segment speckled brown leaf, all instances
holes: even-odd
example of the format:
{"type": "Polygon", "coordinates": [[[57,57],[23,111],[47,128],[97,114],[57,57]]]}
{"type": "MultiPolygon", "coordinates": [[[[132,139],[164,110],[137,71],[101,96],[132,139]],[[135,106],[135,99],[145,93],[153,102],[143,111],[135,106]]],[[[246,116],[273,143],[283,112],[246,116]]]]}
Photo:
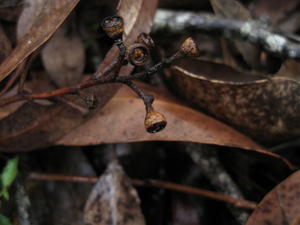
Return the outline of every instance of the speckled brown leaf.
{"type": "Polygon", "coordinates": [[[67,23],[65,24],[58,29],[50,40],[42,50],[41,53],[43,63],[46,69],[47,73],[53,82],[59,87],[69,86],[78,83],[82,78],[82,74],[85,64],[85,53],[83,44],[77,32],[69,28],[67,23]]]}
{"type": "Polygon", "coordinates": [[[241,130],[246,134],[251,136],[263,143],[274,144],[300,135],[300,119],[299,115],[300,105],[300,84],[296,81],[287,78],[277,77],[267,79],[249,74],[238,72],[227,66],[215,63],[189,59],[180,61],[179,63],[171,69],[170,78],[178,94],[184,96],[187,101],[200,107],[216,117],[241,130]]]}
{"type": "MultiPolygon", "coordinates": [[[[48,40],[55,31],[61,24],[77,4],[80,0],[39,0],[43,1],[42,8],[38,11],[34,11],[33,15],[36,15],[32,21],[26,21],[32,26],[24,28],[22,35],[18,34],[19,37],[22,36],[18,41],[17,45],[12,52],[0,66],[0,82],[6,77],[26,58],[48,40]]],[[[19,18],[22,19],[22,16],[19,18]]]]}
{"type": "MultiPolygon", "coordinates": [[[[235,0],[210,0],[210,2],[216,15],[222,16],[223,17],[232,19],[249,20],[252,18],[251,14],[248,9],[245,8],[239,1],[235,0]]],[[[234,41],[234,43],[246,62],[253,68],[258,69],[260,68],[260,63],[259,59],[260,51],[257,47],[252,44],[246,42],[238,41],[234,41]]]]}
{"type": "Polygon", "coordinates": [[[270,192],[269,192],[259,204],[256,209],[249,218],[246,225],[300,225],[300,171],[297,171],[285,180],[278,185],[270,192]]]}
{"type": "Polygon", "coordinates": [[[140,207],[140,201],[136,191],[131,184],[130,179],[126,175],[122,168],[117,161],[112,161],[105,172],[100,178],[94,187],[89,197],[85,206],[84,215],[85,220],[87,224],[92,225],[145,225],[144,219],[140,207]]]}
{"type": "Polygon", "coordinates": [[[187,141],[221,145],[234,146],[246,149],[263,149],[250,139],[235,130],[220,122],[210,117],[187,106],[171,95],[159,89],[141,83],[137,84],[148,93],[155,96],[154,106],[156,110],[162,113],[166,116],[168,122],[167,126],[163,131],[153,134],[149,134],[144,128],[143,123],[145,116],[145,109],[142,100],[133,94],[127,87],[123,87],[109,103],[90,120],[81,126],[75,129],[58,142],[58,144],[71,145],[93,145],[103,143],[130,142],[147,141],[187,141]]]}
{"type": "MultiPolygon", "coordinates": [[[[8,152],[30,150],[51,145],[61,137],[92,117],[94,113],[90,113],[88,117],[85,117],[76,110],[65,104],[58,103],[50,105],[40,104],[33,102],[28,102],[21,107],[15,112],[0,121],[0,127],[6,127],[0,130],[0,151],[4,151],[8,152]]],[[[119,3],[119,14],[123,16],[125,23],[126,36],[124,41],[131,44],[135,39],[138,33],[143,32],[149,32],[152,19],[156,6],[157,1],[135,0],[124,0],[119,3]],[[129,14],[127,10],[131,5],[135,5],[134,10],[129,14]]],[[[120,86],[115,84],[109,84],[91,88],[87,92],[93,92],[98,98],[98,109],[102,107],[114,94],[120,86]]],[[[101,71],[117,57],[118,49],[112,48],[108,53],[98,69],[101,71]]],[[[127,74],[131,72],[132,67],[124,67],[122,74],[127,74]]],[[[73,104],[83,104],[82,100],[74,96],[78,101],[73,104]]]]}

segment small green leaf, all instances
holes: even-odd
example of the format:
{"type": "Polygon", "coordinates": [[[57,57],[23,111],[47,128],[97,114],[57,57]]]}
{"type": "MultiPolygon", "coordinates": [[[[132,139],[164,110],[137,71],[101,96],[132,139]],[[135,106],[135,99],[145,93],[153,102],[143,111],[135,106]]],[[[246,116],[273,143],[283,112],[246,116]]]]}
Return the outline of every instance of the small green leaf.
{"type": "Polygon", "coordinates": [[[0,225],[12,225],[9,219],[3,215],[0,214],[0,225]]]}
{"type": "MultiPolygon", "coordinates": [[[[1,191],[0,192],[0,197],[2,197],[6,200],[9,200],[9,196],[8,189],[7,187],[3,187],[1,191]]],[[[1,222],[0,224],[1,225],[1,222]]]]}
{"type": "Polygon", "coordinates": [[[17,174],[18,168],[18,157],[16,157],[14,158],[9,160],[3,170],[1,174],[1,180],[2,188],[5,188],[10,186],[13,182],[17,174]]]}

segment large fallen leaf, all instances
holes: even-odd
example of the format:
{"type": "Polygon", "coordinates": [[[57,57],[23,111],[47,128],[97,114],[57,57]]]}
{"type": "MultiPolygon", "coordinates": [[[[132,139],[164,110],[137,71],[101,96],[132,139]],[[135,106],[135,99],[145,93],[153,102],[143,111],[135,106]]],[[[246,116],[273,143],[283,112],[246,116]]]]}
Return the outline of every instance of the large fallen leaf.
{"type": "Polygon", "coordinates": [[[122,168],[117,161],[112,161],[105,172],[100,178],[94,187],[87,201],[84,212],[85,222],[91,225],[143,225],[145,224],[143,216],[140,207],[140,201],[136,191],[132,185],[130,179],[126,175],[122,168]]]}
{"type": "Polygon", "coordinates": [[[7,77],[10,73],[32,53],[48,40],[55,31],[61,24],[77,4],[80,0],[48,0],[44,2],[43,7],[34,21],[28,29],[25,35],[19,40],[17,45],[12,52],[0,66],[0,81],[7,77]]]}
{"type": "Polygon", "coordinates": [[[269,192],[259,204],[256,209],[249,218],[246,225],[299,225],[300,223],[300,171],[297,171],[292,175],[278,185],[270,192],[269,192]]]}
{"type": "Polygon", "coordinates": [[[155,101],[154,106],[158,111],[163,113],[167,117],[168,125],[164,130],[154,134],[149,134],[142,125],[145,115],[145,108],[141,100],[134,95],[127,87],[122,88],[112,100],[88,121],[79,127],[73,130],[56,143],[60,145],[94,145],[102,143],[116,143],[121,142],[125,143],[147,141],[178,141],[193,142],[225,146],[238,147],[247,150],[251,150],[272,156],[281,160],[287,164],[290,168],[295,168],[287,160],[276,154],[269,152],[265,149],[244,135],[230,127],[210,117],[187,106],[171,95],[159,89],[140,83],[139,86],[143,88],[146,92],[155,96],[155,101]]]}
{"type": "MultiPolygon", "coordinates": [[[[50,105],[41,105],[34,102],[28,102],[21,107],[11,115],[8,116],[0,121],[1,130],[0,131],[0,151],[19,151],[30,150],[42,147],[49,146],[71,130],[88,119],[82,116],[78,111],[64,104],[59,103],[50,105]]],[[[149,33],[152,19],[156,6],[157,1],[152,1],[140,0],[136,1],[132,0],[122,0],[119,4],[119,15],[123,16],[125,23],[125,43],[132,43],[135,39],[138,33],[143,32],[149,33]]],[[[86,92],[94,93],[98,99],[98,109],[106,103],[114,94],[120,86],[115,84],[108,84],[90,88],[86,92]]],[[[112,48],[108,53],[100,66],[99,71],[103,71],[117,56],[118,52],[117,48],[112,48]]],[[[127,74],[131,72],[132,67],[126,67],[121,74],[127,74]]],[[[80,98],[75,96],[76,102],[73,104],[80,104],[80,98]]],[[[44,36],[39,36],[38,43],[44,40],[44,36]]],[[[50,22],[42,17],[40,23],[50,22]]],[[[57,3],[57,7],[66,2],[61,0],[61,4],[57,3]]],[[[60,8],[52,14],[58,13],[60,8]]],[[[70,5],[67,6],[65,10],[69,9],[70,5]]],[[[90,113],[89,118],[91,118],[93,113],[90,113]]],[[[29,36],[25,34],[24,38],[29,36]]]]}
{"type": "Polygon", "coordinates": [[[249,74],[238,72],[227,66],[215,63],[202,61],[191,59],[187,59],[180,62],[171,68],[170,77],[177,93],[184,96],[187,101],[200,107],[220,119],[230,124],[263,143],[270,144],[278,143],[300,135],[300,119],[299,115],[300,107],[300,84],[296,81],[290,79],[278,77],[267,79],[249,74]]]}
{"type": "Polygon", "coordinates": [[[250,139],[226,125],[210,117],[187,106],[169,94],[159,89],[143,84],[139,83],[139,86],[148,93],[155,96],[154,106],[156,110],[162,113],[166,116],[168,122],[167,126],[163,131],[153,134],[149,134],[144,128],[143,123],[145,116],[145,108],[141,99],[134,95],[127,87],[123,87],[108,104],[91,119],[81,126],[73,130],[60,140],[57,144],[70,145],[93,145],[103,143],[130,142],[147,141],[186,141],[229,146],[234,146],[246,149],[263,149],[250,139]]]}

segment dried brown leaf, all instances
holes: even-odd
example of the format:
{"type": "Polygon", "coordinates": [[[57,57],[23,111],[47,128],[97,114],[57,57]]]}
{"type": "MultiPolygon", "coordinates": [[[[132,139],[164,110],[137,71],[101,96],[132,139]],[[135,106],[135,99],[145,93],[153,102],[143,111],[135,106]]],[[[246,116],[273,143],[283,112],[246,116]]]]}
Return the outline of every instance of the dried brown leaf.
{"type": "MultiPolygon", "coordinates": [[[[59,103],[50,105],[39,104],[34,102],[28,102],[11,115],[6,117],[0,121],[1,130],[0,131],[0,151],[19,151],[30,150],[51,145],[52,144],[74,128],[78,126],[88,119],[78,112],[79,111],[64,104],[59,103]]],[[[132,43],[140,32],[149,32],[152,19],[156,6],[157,1],[135,0],[122,0],[119,5],[119,14],[122,15],[126,23],[126,31],[125,42],[132,43]],[[127,10],[131,5],[135,5],[134,10],[130,15],[127,10]]],[[[86,92],[91,92],[98,96],[98,108],[101,108],[114,94],[120,86],[115,84],[109,84],[91,88],[86,92]]],[[[110,50],[101,64],[99,70],[103,71],[117,56],[118,51],[115,47],[110,50]]],[[[57,11],[53,12],[49,18],[54,19],[52,18],[56,13],[60,16],[60,10],[67,11],[72,6],[68,4],[64,10],[62,8],[66,2],[71,2],[69,1],[59,1],[62,3],[56,3],[57,11]]],[[[36,26],[41,29],[37,26],[50,21],[46,18],[42,17],[36,26]]],[[[45,37],[44,32],[39,36],[35,36],[38,44],[45,37]]],[[[127,74],[131,72],[132,67],[126,67],[121,74],[127,74]]],[[[83,104],[79,97],[75,96],[76,102],[73,104],[83,104]]],[[[28,35],[26,35],[21,39],[24,41],[28,35]]],[[[57,18],[50,22],[58,22],[57,18]]],[[[15,60],[10,58],[9,64],[15,60]]],[[[92,113],[90,113],[89,118],[92,118],[92,113]]],[[[18,45],[20,49],[24,47],[18,45]]],[[[28,52],[24,48],[23,51],[28,52]]],[[[10,55],[8,58],[14,57],[10,55]]],[[[36,34],[36,31],[31,34],[36,34]]],[[[32,44],[32,47],[37,46],[32,44]]],[[[12,55],[17,54],[13,52],[12,55]]],[[[50,7],[47,12],[52,8],[50,7]]]]}
{"type": "Polygon", "coordinates": [[[0,17],[2,20],[11,21],[15,21],[17,20],[19,16],[22,11],[23,7],[23,3],[21,1],[17,0],[18,1],[8,0],[7,2],[3,1],[0,2],[0,17]]]}
{"type": "Polygon", "coordinates": [[[290,1],[282,0],[262,0],[258,1],[252,2],[251,6],[253,13],[256,17],[267,16],[272,23],[274,25],[275,25],[286,17],[290,16],[290,12],[296,9],[297,5],[299,4],[299,0],[288,0],[290,1]]]}
{"type": "Polygon", "coordinates": [[[251,14],[248,9],[247,9],[237,0],[210,0],[210,2],[212,6],[214,11],[217,15],[222,16],[226,18],[233,18],[237,19],[246,20],[251,19],[251,14]]]}
{"type": "Polygon", "coordinates": [[[230,67],[215,63],[189,59],[183,60],[171,69],[170,78],[176,90],[190,102],[206,110],[217,118],[222,120],[241,130],[248,135],[263,143],[274,144],[299,136],[300,132],[299,126],[300,118],[298,113],[300,109],[300,84],[296,81],[289,79],[280,77],[276,77],[268,79],[236,71],[230,67]]]}
{"type": "Polygon", "coordinates": [[[287,59],[282,65],[280,69],[276,74],[275,76],[282,77],[290,78],[299,81],[300,79],[300,63],[298,61],[290,59],[287,59]]]}
{"type": "Polygon", "coordinates": [[[12,49],[10,40],[8,38],[1,24],[0,25],[0,50],[1,48],[0,55],[0,63],[9,55],[12,49]]]}
{"type": "Polygon", "coordinates": [[[17,45],[12,52],[0,66],[0,82],[6,77],[26,58],[48,40],[55,31],[62,23],[69,14],[77,4],[80,0],[43,0],[42,9],[39,11],[32,14],[37,15],[32,22],[26,20],[31,26],[23,29],[25,30],[18,35],[20,38],[17,45]]]}
{"type": "Polygon", "coordinates": [[[300,223],[300,171],[297,171],[278,185],[264,197],[264,198],[259,204],[256,209],[249,218],[246,224],[247,225],[299,225],[300,223]]]}
{"type": "MultiPolygon", "coordinates": [[[[239,1],[235,0],[210,0],[212,6],[215,13],[220,16],[227,18],[245,20],[249,20],[252,18],[251,14],[248,9],[245,8],[239,1]]],[[[258,69],[260,68],[260,57],[259,59],[260,52],[259,48],[258,48],[252,44],[244,42],[238,41],[234,41],[234,43],[246,62],[253,68],[258,69]]]]}
{"type": "Polygon", "coordinates": [[[199,199],[192,199],[187,197],[187,196],[183,197],[173,194],[172,199],[172,217],[173,223],[171,224],[178,225],[200,225],[204,223],[203,221],[203,217],[205,217],[204,213],[203,204],[199,199]]]}
{"type": "Polygon", "coordinates": [[[162,113],[166,116],[168,123],[167,127],[163,131],[153,134],[149,134],[145,129],[143,125],[143,121],[145,117],[145,110],[141,99],[134,95],[127,87],[123,87],[111,101],[90,120],[81,126],[75,129],[59,141],[58,144],[69,145],[93,145],[103,143],[130,142],[149,141],[161,140],[162,141],[187,141],[211,144],[241,147],[245,149],[263,149],[250,139],[235,130],[220,122],[212,118],[185,105],[177,99],[173,97],[169,94],[159,89],[140,83],[139,85],[148,93],[155,96],[154,106],[156,110],[162,113]]]}
{"type": "Polygon", "coordinates": [[[140,201],[136,191],[133,187],[130,180],[126,175],[122,168],[117,161],[112,161],[105,172],[100,178],[94,187],[89,197],[85,206],[84,215],[86,223],[93,225],[116,225],[120,224],[125,225],[145,225],[144,219],[140,207],[140,201]]]}
{"type": "MultiPolygon", "coordinates": [[[[24,179],[25,183],[26,191],[30,201],[30,211],[29,209],[30,222],[35,224],[52,225],[86,225],[83,218],[83,207],[94,184],[82,184],[66,182],[38,182],[28,179],[24,179]]],[[[68,149],[46,150],[38,156],[34,155],[34,157],[31,155],[26,157],[27,166],[27,170],[34,170],[37,160],[43,167],[43,171],[47,172],[54,171],[61,174],[80,174],[86,176],[95,176],[95,173],[90,162],[80,148],[72,148],[72,150],[68,149]]]]}
{"type": "Polygon", "coordinates": [[[77,83],[81,80],[84,67],[85,63],[85,53],[83,44],[78,34],[74,31],[69,31],[67,23],[57,30],[53,36],[43,49],[41,53],[43,63],[50,78],[56,85],[60,87],[69,86],[77,83]]]}

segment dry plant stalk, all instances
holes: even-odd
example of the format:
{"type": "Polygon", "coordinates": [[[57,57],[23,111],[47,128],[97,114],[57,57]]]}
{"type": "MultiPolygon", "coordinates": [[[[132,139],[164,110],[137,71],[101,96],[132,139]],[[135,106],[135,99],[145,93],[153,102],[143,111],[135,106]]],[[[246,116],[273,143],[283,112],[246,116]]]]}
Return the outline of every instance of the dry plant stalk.
{"type": "MultiPolygon", "coordinates": [[[[170,57],[165,59],[153,66],[141,72],[135,73],[126,76],[118,75],[122,66],[130,63],[134,66],[143,66],[148,62],[150,55],[150,48],[154,46],[154,42],[148,34],[142,33],[136,38],[136,42],[130,46],[126,46],[123,42],[124,22],[122,17],[118,16],[111,16],[105,18],[102,22],[101,26],[108,36],[114,40],[114,45],[118,46],[119,52],[117,59],[107,66],[103,72],[97,71],[94,73],[92,77],[75,85],[58,89],[52,91],[40,93],[30,93],[23,91],[11,97],[1,98],[0,101],[0,106],[23,100],[46,99],[54,99],[60,96],[70,94],[80,95],[80,91],[93,86],[106,84],[109,83],[121,83],[126,85],[130,88],[143,100],[146,110],[145,127],[148,132],[153,133],[160,131],[165,128],[167,122],[165,117],[160,113],[154,110],[152,104],[154,100],[154,97],[145,93],[137,86],[132,81],[152,76],[156,74],[161,68],[169,66],[176,60],[186,57],[196,57],[200,55],[198,47],[192,38],[187,38],[182,44],[179,50],[170,57]]],[[[86,104],[88,108],[93,108],[95,105],[90,103],[90,98],[86,98],[86,104]]]]}

